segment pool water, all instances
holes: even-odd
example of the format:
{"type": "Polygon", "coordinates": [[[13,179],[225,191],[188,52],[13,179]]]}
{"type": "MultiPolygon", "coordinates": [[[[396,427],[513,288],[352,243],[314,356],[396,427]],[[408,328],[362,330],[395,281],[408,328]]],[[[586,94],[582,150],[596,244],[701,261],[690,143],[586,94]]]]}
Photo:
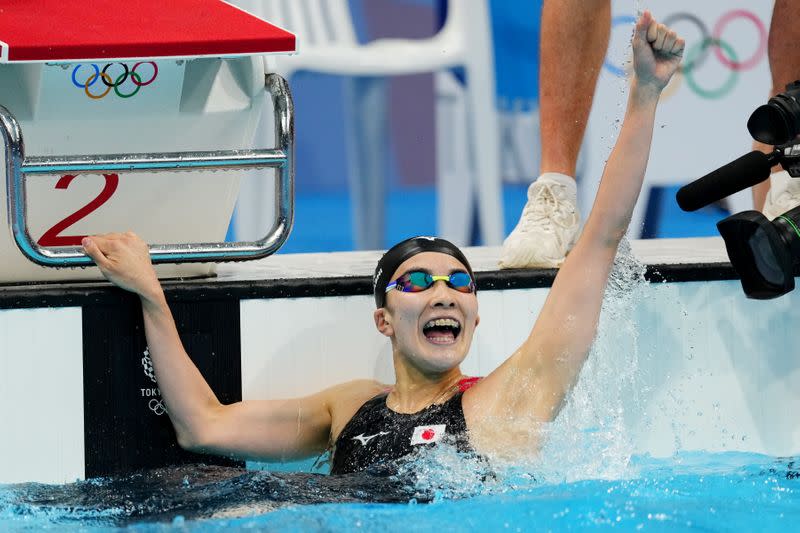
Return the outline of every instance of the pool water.
{"type": "Polygon", "coordinates": [[[61,531],[185,531],[204,532],[237,530],[328,531],[477,531],[561,531],[611,528],[620,531],[782,531],[796,529],[800,523],[800,459],[771,457],[752,453],[733,452],[713,453],[683,453],[668,459],[631,457],[623,475],[616,479],[542,480],[527,468],[508,468],[487,478],[485,473],[468,466],[459,473],[430,469],[425,460],[419,460],[417,476],[372,474],[352,476],[331,476],[303,473],[274,473],[208,466],[186,466],[141,473],[124,478],[92,480],[64,485],[25,484],[0,486],[0,531],[22,531],[47,529],[61,531]]]}
{"type": "Polygon", "coordinates": [[[729,454],[709,455],[666,461],[641,460],[637,476],[615,480],[586,480],[567,483],[535,483],[494,487],[495,493],[455,500],[441,499],[427,505],[348,505],[338,509],[327,505],[304,509],[298,508],[285,509],[267,516],[236,521],[229,525],[289,529],[341,529],[437,531],[448,530],[529,531],[603,529],[613,528],[620,531],[664,531],[687,530],[712,531],[783,531],[796,528],[800,517],[800,473],[791,461],[752,455],[729,454]]]}

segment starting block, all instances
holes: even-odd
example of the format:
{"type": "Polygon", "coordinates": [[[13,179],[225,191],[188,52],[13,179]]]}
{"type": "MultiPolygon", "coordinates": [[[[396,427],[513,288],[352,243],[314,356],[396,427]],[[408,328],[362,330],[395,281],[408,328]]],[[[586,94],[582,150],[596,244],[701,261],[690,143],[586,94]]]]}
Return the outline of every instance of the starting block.
{"type": "Polygon", "coordinates": [[[293,220],[293,109],[288,85],[279,76],[265,72],[263,55],[295,52],[295,36],[220,0],[133,0],[121,3],[108,0],[11,0],[4,2],[0,22],[0,131],[6,149],[0,157],[6,177],[0,185],[0,215],[9,220],[8,230],[0,233],[0,284],[101,278],[100,270],[50,267],[90,267],[93,263],[79,248],[84,235],[133,230],[150,243],[153,263],[181,263],[157,266],[160,277],[212,275],[213,262],[262,258],[277,250],[288,236],[293,220]],[[268,167],[275,168],[275,223],[263,239],[251,242],[223,243],[237,196],[240,173],[223,171],[268,167]],[[275,148],[255,149],[251,146],[267,95],[272,97],[275,125],[275,148]]]}

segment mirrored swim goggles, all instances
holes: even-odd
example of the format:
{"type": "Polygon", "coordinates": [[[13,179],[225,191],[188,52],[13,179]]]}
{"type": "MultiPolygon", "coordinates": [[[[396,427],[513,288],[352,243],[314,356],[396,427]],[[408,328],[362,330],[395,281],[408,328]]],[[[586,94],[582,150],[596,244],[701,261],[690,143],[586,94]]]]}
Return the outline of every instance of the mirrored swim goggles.
{"type": "Polygon", "coordinates": [[[422,271],[412,271],[406,273],[387,285],[385,293],[395,289],[405,292],[421,292],[427,290],[437,281],[445,281],[446,285],[450,288],[463,293],[475,293],[476,285],[468,273],[461,271],[454,272],[448,275],[435,275],[422,271]]]}

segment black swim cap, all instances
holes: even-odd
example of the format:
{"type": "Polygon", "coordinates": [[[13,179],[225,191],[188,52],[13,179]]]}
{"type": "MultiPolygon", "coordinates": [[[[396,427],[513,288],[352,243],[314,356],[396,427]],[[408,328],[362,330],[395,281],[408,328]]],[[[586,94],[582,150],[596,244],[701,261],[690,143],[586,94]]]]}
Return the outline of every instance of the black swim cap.
{"type": "Polygon", "coordinates": [[[376,307],[380,308],[385,306],[386,294],[386,286],[392,281],[390,278],[400,265],[408,259],[422,252],[437,252],[447,254],[455,258],[465,266],[470,276],[475,279],[473,271],[467,259],[458,247],[449,241],[441,238],[424,236],[416,236],[400,242],[388,250],[381,258],[377,264],[373,278],[373,288],[376,307]]]}

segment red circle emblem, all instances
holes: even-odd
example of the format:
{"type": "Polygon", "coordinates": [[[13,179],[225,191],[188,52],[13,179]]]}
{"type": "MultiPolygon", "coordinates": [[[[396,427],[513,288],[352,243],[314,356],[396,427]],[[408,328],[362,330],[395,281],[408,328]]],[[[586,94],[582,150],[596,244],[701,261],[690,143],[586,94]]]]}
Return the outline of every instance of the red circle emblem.
{"type": "Polygon", "coordinates": [[[424,440],[429,440],[433,439],[435,435],[435,431],[433,429],[429,428],[427,429],[426,429],[422,432],[421,437],[424,440]]]}

